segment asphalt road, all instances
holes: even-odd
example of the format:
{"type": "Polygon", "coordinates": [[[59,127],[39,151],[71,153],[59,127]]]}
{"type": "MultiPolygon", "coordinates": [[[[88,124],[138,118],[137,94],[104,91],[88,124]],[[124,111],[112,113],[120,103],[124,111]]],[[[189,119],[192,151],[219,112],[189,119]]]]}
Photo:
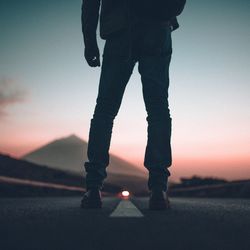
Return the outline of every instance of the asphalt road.
{"type": "MultiPolygon", "coordinates": [[[[87,250],[121,250],[125,249],[152,250],[174,250],[178,249],[185,250],[205,249],[214,250],[226,250],[230,249],[241,250],[250,250],[250,200],[228,199],[206,199],[174,198],[170,199],[172,206],[170,211],[148,211],[148,198],[131,198],[134,209],[142,216],[134,217],[128,217],[130,213],[124,213],[124,217],[111,217],[121,200],[117,198],[104,197],[104,208],[93,210],[84,210],[79,207],[81,197],[63,197],[52,198],[44,198],[0,199],[0,250],[15,249],[21,250],[26,249],[57,250],[72,250],[76,249],[87,250]]],[[[123,210],[128,210],[132,207],[123,206],[123,210]]]]}

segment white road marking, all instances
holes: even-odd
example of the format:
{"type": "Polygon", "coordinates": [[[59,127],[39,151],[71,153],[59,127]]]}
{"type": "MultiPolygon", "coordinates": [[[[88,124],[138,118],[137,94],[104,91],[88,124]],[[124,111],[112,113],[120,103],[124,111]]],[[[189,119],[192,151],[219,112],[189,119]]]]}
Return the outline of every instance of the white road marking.
{"type": "Polygon", "coordinates": [[[122,200],[118,205],[115,210],[114,210],[110,216],[111,217],[136,217],[140,218],[144,216],[143,215],[138,209],[131,201],[127,200],[122,200]]]}

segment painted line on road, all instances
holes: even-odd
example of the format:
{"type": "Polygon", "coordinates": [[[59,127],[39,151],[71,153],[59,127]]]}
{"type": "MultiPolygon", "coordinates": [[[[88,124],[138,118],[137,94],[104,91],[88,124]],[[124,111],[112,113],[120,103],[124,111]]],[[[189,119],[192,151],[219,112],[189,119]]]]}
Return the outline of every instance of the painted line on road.
{"type": "Polygon", "coordinates": [[[121,217],[133,217],[142,218],[144,216],[140,211],[131,201],[127,200],[122,200],[117,206],[115,210],[110,215],[110,217],[114,218],[121,217]]]}

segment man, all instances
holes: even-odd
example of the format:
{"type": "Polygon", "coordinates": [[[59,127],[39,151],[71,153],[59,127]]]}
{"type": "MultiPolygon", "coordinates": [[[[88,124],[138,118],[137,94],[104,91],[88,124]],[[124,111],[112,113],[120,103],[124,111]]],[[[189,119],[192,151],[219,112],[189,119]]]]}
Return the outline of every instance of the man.
{"type": "Polygon", "coordinates": [[[149,209],[165,209],[169,207],[169,201],[167,197],[167,181],[170,174],[168,169],[172,163],[171,147],[170,143],[171,133],[171,120],[168,102],[169,72],[169,65],[171,60],[172,48],[171,32],[179,27],[176,15],[167,20],[161,19],[160,9],[154,12],[154,6],[146,6],[147,1],[131,0],[83,0],[82,7],[82,26],[85,48],[84,55],[89,66],[94,67],[100,66],[100,56],[96,36],[96,32],[99,16],[99,9],[101,1],[100,24],[100,37],[106,40],[102,56],[103,58],[97,100],[89,132],[88,149],[88,160],[84,164],[86,172],[86,185],[87,191],[84,195],[81,204],[82,208],[97,208],[102,206],[101,191],[104,179],[107,177],[106,168],[109,164],[109,149],[114,119],[119,111],[126,85],[129,80],[136,62],[138,62],[138,70],[141,76],[143,96],[147,113],[148,135],[144,161],[144,165],[149,171],[148,186],[150,192],[149,209]]]}

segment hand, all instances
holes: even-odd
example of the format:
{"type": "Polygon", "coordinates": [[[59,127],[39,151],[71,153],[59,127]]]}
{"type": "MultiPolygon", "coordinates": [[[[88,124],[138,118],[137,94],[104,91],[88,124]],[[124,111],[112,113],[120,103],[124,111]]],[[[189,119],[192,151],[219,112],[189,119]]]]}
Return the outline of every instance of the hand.
{"type": "Polygon", "coordinates": [[[100,55],[99,51],[98,46],[93,46],[89,47],[85,47],[84,55],[87,62],[90,67],[95,67],[100,66],[100,55]]]}

